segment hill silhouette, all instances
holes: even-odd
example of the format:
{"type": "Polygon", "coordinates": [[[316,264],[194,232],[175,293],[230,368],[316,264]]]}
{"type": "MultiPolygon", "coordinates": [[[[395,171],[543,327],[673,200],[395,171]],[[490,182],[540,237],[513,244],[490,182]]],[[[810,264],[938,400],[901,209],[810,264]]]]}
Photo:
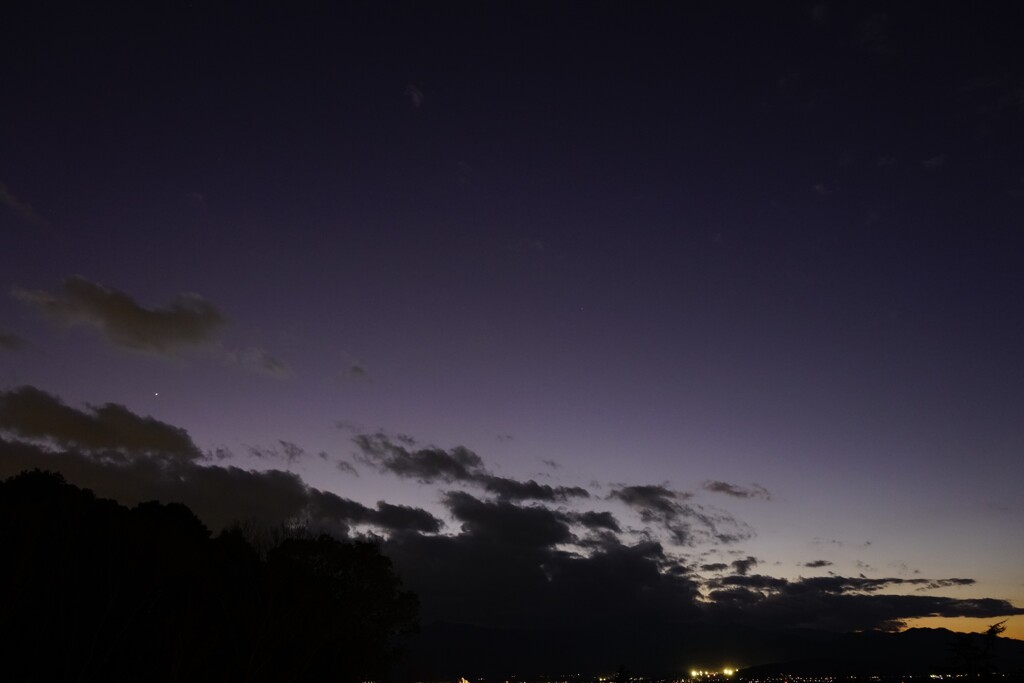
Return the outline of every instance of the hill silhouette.
{"type": "MultiPolygon", "coordinates": [[[[678,679],[694,668],[718,670],[725,666],[739,668],[743,677],[763,679],[772,676],[892,676],[973,673],[956,658],[956,644],[966,637],[980,639],[981,635],[956,633],[943,629],[910,629],[901,633],[881,632],[840,633],[803,629],[763,629],[739,625],[646,622],[633,624],[624,638],[622,629],[608,624],[590,623],[571,629],[487,628],[451,623],[425,624],[414,640],[402,669],[435,680],[480,677],[504,680],[514,673],[523,676],[580,674],[611,676],[619,663],[641,676],[678,679]]],[[[998,637],[994,642],[991,663],[997,672],[1024,675],[1024,641],[998,637]]]]}

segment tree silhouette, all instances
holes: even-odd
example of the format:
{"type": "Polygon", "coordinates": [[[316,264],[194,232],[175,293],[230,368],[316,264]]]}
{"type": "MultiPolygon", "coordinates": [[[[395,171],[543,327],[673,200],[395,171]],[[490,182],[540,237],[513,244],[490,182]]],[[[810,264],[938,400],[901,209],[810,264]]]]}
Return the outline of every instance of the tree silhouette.
{"type": "Polygon", "coordinates": [[[392,637],[415,626],[417,607],[415,596],[404,591],[389,562],[372,542],[342,542],[330,537],[287,538],[262,558],[237,528],[214,537],[185,505],[147,502],[130,509],[66,483],[60,475],[33,471],[0,482],[0,544],[9,560],[0,564],[0,637],[5,653],[5,676],[12,680],[236,680],[259,681],[330,679],[352,681],[382,676],[395,656],[392,637]]]}
{"type": "Polygon", "coordinates": [[[953,671],[973,677],[990,676],[997,671],[995,650],[999,635],[1005,631],[1005,620],[991,625],[982,633],[959,633],[955,634],[951,647],[950,657],[953,671]]]}

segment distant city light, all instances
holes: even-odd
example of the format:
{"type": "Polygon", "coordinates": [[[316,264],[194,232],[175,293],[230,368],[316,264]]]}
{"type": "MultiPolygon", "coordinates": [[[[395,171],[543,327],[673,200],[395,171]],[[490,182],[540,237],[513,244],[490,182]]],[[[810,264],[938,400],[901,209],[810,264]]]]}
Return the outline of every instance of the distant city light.
{"type": "Polygon", "coordinates": [[[726,667],[719,670],[708,670],[690,669],[690,679],[704,678],[727,677],[732,677],[737,671],[731,667],[726,667]]]}

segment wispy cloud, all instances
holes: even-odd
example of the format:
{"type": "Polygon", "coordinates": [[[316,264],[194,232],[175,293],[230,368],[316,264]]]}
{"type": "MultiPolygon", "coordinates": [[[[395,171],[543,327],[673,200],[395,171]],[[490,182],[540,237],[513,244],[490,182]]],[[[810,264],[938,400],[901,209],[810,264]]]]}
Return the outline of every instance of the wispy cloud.
{"type": "Polygon", "coordinates": [[[353,441],[359,449],[356,459],[382,472],[416,480],[425,484],[441,482],[446,483],[460,483],[478,487],[502,499],[509,500],[565,501],[571,498],[588,498],[590,492],[579,486],[552,486],[531,480],[523,481],[495,475],[487,469],[481,457],[470,449],[460,446],[447,450],[435,447],[415,448],[415,439],[392,438],[382,433],[372,435],[362,434],[354,436],[353,441]]]}
{"type": "Polygon", "coordinates": [[[415,85],[409,84],[404,88],[403,93],[409,100],[412,105],[417,109],[421,108],[425,101],[425,96],[422,90],[415,85]]]}
{"type": "Polygon", "coordinates": [[[719,493],[732,497],[745,499],[754,498],[760,498],[766,500],[771,500],[771,493],[764,487],[758,484],[752,484],[748,487],[741,486],[722,481],[710,480],[702,483],[702,489],[712,492],[719,493]]]}
{"type": "Polygon", "coordinates": [[[146,308],[126,294],[80,277],[71,277],[64,281],[60,290],[55,294],[43,291],[17,288],[11,291],[15,298],[36,308],[57,321],[70,325],[86,325],[100,330],[111,344],[123,348],[164,356],[172,356],[185,349],[212,343],[225,323],[225,318],[217,308],[198,295],[192,294],[179,294],[170,305],[160,308],[146,308]]]}
{"type": "Polygon", "coordinates": [[[10,294],[16,299],[36,309],[57,323],[70,326],[82,326],[97,329],[112,346],[154,356],[177,358],[189,351],[201,351],[227,365],[237,367],[247,372],[283,379],[292,376],[289,365],[266,350],[256,346],[229,348],[221,344],[220,337],[227,324],[226,317],[219,308],[197,294],[187,293],[178,294],[167,306],[149,307],[141,304],[129,294],[77,276],[66,279],[56,293],[14,287],[10,294]]]}
{"type": "Polygon", "coordinates": [[[40,227],[48,227],[49,222],[37,213],[30,204],[20,199],[9,189],[5,183],[0,182],[0,204],[15,213],[23,222],[40,227]]]}
{"type": "Polygon", "coordinates": [[[656,524],[666,530],[675,543],[685,546],[691,546],[702,540],[709,540],[724,543],[730,543],[751,537],[753,532],[748,526],[727,513],[690,502],[691,494],[670,489],[667,485],[631,485],[617,487],[609,493],[608,499],[621,501],[638,513],[642,522],[656,524]]]}
{"type": "Polygon", "coordinates": [[[26,340],[18,335],[11,333],[0,332],[0,350],[19,351],[27,347],[28,343],[26,340]]]}
{"type": "Polygon", "coordinates": [[[245,349],[223,350],[223,356],[228,363],[236,365],[249,372],[260,374],[279,379],[286,379],[292,376],[291,369],[288,364],[272,355],[264,349],[256,347],[250,347],[245,349]]]}

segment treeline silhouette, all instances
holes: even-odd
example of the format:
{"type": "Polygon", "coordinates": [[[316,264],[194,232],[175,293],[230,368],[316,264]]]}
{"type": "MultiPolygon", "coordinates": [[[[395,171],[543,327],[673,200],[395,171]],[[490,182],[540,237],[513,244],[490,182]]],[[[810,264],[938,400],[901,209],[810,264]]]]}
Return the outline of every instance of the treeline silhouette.
{"type": "Polygon", "coordinates": [[[292,681],[315,680],[358,681],[381,679],[396,656],[395,637],[416,628],[417,598],[404,590],[389,561],[372,541],[341,542],[329,536],[291,533],[264,535],[256,548],[242,526],[213,535],[185,505],[150,502],[128,508],[67,483],[61,475],[34,470],[0,482],[0,545],[5,559],[0,564],[0,616],[3,657],[0,672],[2,680],[137,681],[292,681]]]}

